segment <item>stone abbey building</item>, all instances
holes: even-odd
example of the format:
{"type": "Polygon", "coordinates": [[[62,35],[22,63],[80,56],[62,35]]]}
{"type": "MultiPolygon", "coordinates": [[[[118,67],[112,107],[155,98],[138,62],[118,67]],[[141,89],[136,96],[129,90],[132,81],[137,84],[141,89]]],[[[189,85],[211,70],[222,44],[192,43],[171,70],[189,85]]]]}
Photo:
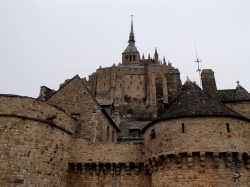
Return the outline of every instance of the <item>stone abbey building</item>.
{"type": "Polygon", "coordinates": [[[0,94],[0,186],[41,187],[110,187],[152,187],[200,186],[250,187],[250,94],[238,83],[236,89],[217,90],[214,72],[209,69],[201,70],[202,89],[188,78],[182,86],[180,79],[180,72],[168,63],[159,61],[156,49],[153,59],[141,57],[135,45],[132,23],[128,46],[122,54],[122,64],[106,68],[100,68],[90,76],[88,81],[77,75],[71,79],[66,80],[57,91],[42,85],[38,99],[23,96],[0,94]]]}

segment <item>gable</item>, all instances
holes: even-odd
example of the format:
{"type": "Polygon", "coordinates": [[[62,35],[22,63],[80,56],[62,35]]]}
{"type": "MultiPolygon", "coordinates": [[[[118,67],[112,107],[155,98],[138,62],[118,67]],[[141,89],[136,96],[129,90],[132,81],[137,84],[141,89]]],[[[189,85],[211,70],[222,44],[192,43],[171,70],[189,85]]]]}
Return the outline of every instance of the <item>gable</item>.
{"type": "Polygon", "coordinates": [[[77,75],[69,81],[62,87],[52,96],[49,98],[47,102],[64,110],[68,113],[70,114],[75,113],[81,113],[83,108],[84,108],[85,111],[94,112],[101,109],[97,102],[88,89],[84,84],[78,75],[77,75]]]}

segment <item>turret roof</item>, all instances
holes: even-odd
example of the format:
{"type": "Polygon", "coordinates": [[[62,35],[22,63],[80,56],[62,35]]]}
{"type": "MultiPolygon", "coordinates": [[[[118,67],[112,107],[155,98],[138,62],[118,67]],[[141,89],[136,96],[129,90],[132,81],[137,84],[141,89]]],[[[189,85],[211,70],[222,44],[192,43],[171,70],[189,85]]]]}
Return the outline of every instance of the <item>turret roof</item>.
{"type": "MultiPolygon", "coordinates": [[[[129,44],[123,53],[130,53],[139,52],[136,47],[135,44],[134,36],[133,25],[133,20],[132,18],[131,21],[131,28],[129,38],[128,44],[129,42],[129,44]]],[[[133,18],[133,16],[131,17],[133,18]]]]}
{"type": "Polygon", "coordinates": [[[184,84],[181,89],[182,91],[175,98],[170,104],[163,114],[155,119],[145,127],[142,130],[143,134],[147,127],[156,122],[164,120],[182,117],[208,116],[225,116],[229,117],[238,118],[250,121],[250,119],[244,117],[229,108],[206,93],[195,83],[191,82],[188,78],[187,80],[184,84]]]}

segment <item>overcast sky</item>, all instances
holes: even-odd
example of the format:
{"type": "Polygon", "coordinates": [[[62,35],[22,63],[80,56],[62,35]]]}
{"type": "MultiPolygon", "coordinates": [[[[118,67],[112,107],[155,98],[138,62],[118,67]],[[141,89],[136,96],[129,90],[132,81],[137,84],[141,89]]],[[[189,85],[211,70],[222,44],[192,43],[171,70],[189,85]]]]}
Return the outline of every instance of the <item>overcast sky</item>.
{"type": "Polygon", "coordinates": [[[146,58],[150,52],[152,58],[156,46],[160,59],[164,57],[171,62],[174,67],[180,69],[182,83],[184,83],[187,76],[199,84],[199,77],[196,71],[197,67],[195,47],[195,41],[198,57],[203,61],[199,64],[201,69],[211,69],[215,72],[215,76],[218,89],[235,89],[237,79],[242,86],[250,92],[249,76],[250,70],[250,0],[198,0],[194,1],[188,0],[161,0],[150,1],[140,0],[57,0],[0,0],[0,93],[21,95],[35,97],[39,96],[40,86],[44,86],[57,90],[60,84],[78,74],[81,77],[87,77],[95,71],[99,66],[108,67],[115,63],[116,65],[121,61],[122,53],[128,45],[131,15],[134,15],[134,29],[136,46],[142,56],[143,52],[146,58]]]}

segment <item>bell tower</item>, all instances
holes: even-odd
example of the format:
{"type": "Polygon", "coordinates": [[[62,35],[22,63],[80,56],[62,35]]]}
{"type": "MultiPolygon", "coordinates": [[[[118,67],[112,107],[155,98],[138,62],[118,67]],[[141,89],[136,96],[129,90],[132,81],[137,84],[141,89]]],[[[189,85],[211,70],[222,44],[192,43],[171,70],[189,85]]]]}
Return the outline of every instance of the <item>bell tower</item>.
{"type": "Polygon", "coordinates": [[[129,44],[125,50],[122,54],[122,65],[129,66],[136,66],[140,65],[140,56],[139,52],[136,47],[135,44],[133,26],[133,15],[131,15],[131,28],[128,42],[129,44]]]}

